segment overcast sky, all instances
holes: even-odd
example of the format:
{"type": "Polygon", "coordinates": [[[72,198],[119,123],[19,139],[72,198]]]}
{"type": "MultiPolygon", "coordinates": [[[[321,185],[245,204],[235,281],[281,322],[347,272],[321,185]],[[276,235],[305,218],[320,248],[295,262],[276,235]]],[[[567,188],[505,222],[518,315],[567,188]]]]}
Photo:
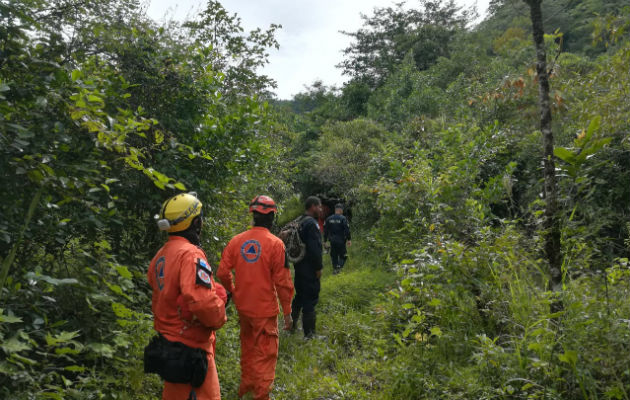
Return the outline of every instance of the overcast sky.
{"type": "MultiPolygon", "coordinates": [[[[350,38],[338,32],[342,30],[351,32],[358,30],[362,24],[360,13],[371,15],[374,7],[386,7],[394,4],[395,0],[319,0],[315,1],[295,0],[224,0],[220,3],[231,13],[237,13],[241,18],[243,27],[248,31],[257,27],[265,29],[272,23],[281,24],[282,28],[277,34],[280,50],[270,49],[270,64],[262,71],[277,81],[278,87],[275,94],[281,99],[289,99],[317,80],[321,80],[327,85],[339,86],[348,79],[335,67],[342,59],[342,50],[350,44],[350,38]]],[[[149,16],[158,21],[172,18],[181,20],[188,16],[193,15],[205,6],[206,0],[147,0],[149,16]]],[[[480,15],[484,15],[490,0],[457,0],[458,3],[467,7],[476,4],[480,15]]],[[[419,3],[412,0],[407,3],[412,6],[419,3]]]]}

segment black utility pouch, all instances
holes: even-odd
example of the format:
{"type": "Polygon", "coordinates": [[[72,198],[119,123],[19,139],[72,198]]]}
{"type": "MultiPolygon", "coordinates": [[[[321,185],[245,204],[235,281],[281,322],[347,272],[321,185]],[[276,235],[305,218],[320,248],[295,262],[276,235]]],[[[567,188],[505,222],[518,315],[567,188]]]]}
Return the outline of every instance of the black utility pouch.
{"type": "Polygon", "coordinates": [[[199,387],[203,384],[208,368],[206,353],[204,350],[197,348],[192,348],[182,343],[169,341],[161,335],[152,338],[150,342],[144,349],[144,369],[145,373],[156,373],[166,381],[174,383],[183,383],[190,384],[194,387],[199,387]]]}

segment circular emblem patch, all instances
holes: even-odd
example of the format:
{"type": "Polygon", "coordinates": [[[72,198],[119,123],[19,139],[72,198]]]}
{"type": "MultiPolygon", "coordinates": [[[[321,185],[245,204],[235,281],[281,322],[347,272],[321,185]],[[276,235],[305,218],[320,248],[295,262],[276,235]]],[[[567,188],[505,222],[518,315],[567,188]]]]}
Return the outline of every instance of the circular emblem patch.
{"type": "Polygon", "coordinates": [[[202,269],[199,269],[197,273],[197,274],[199,278],[200,279],[207,284],[209,284],[211,283],[211,279],[208,273],[202,269]]]}
{"type": "Polygon", "coordinates": [[[261,252],[261,247],[260,243],[256,240],[248,240],[244,242],[241,248],[241,254],[243,258],[244,258],[246,262],[251,263],[255,262],[259,259],[261,252]]]}

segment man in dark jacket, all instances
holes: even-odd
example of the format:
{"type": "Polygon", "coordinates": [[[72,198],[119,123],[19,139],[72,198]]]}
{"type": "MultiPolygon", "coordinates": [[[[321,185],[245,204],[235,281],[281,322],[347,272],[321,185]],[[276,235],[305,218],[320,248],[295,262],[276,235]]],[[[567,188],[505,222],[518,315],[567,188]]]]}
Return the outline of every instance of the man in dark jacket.
{"type": "Polygon", "coordinates": [[[318,301],[320,289],[320,280],[322,272],[322,242],[321,233],[316,220],[320,214],[321,202],[319,197],[311,196],[306,199],[305,206],[305,213],[300,223],[299,232],[300,237],[306,248],[306,252],[304,258],[300,261],[294,264],[295,272],[294,285],[296,294],[292,303],[292,309],[293,329],[297,328],[297,322],[302,310],[302,324],[305,338],[311,338],[315,333],[316,318],[315,307],[318,301]]]}
{"type": "Polygon", "coordinates": [[[351,236],[348,222],[346,218],[343,214],[343,204],[335,204],[335,213],[327,218],[324,224],[324,242],[330,241],[330,253],[333,270],[333,274],[337,274],[341,269],[344,266],[347,255],[346,242],[350,247],[351,243],[351,236]]]}

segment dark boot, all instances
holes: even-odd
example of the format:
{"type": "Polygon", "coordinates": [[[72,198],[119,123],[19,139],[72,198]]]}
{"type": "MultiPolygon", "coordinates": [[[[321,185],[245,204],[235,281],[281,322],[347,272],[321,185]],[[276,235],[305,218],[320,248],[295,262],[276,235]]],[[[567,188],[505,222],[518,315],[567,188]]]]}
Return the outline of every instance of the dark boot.
{"type": "Polygon", "coordinates": [[[316,315],[315,311],[306,313],[308,312],[303,313],[303,327],[304,335],[307,339],[311,338],[315,335],[316,315]]]}
{"type": "Polygon", "coordinates": [[[339,267],[341,270],[345,264],[348,258],[348,257],[347,253],[340,257],[339,267]]]}

